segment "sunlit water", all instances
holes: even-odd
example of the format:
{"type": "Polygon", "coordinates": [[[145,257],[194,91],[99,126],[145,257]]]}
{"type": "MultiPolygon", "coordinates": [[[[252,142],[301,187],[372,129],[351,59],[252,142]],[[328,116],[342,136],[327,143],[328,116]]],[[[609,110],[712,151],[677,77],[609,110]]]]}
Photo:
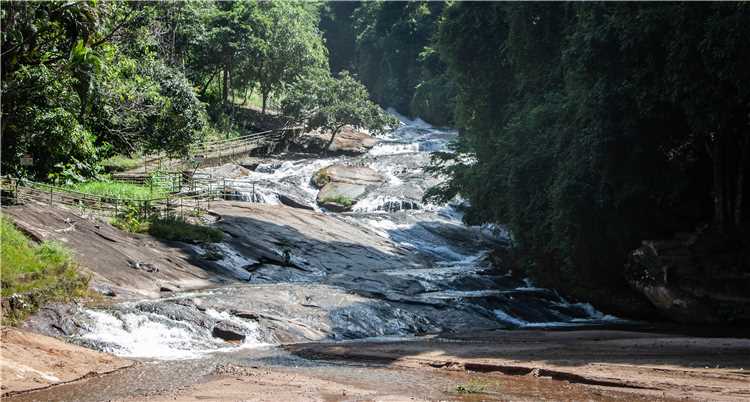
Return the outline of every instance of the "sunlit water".
{"type": "MultiPolygon", "coordinates": [[[[441,180],[425,172],[431,152],[442,150],[458,135],[455,131],[435,128],[420,120],[411,120],[398,115],[402,123],[399,128],[381,137],[379,143],[365,155],[354,157],[332,157],[295,159],[263,164],[247,176],[230,182],[243,200],[272,204],[280,204],[279,195],[289,196],[327,214],[314,202],[318,191],[309,180],[317,170],[336,163],[370,167],[384,176],[386,183],[357,202],[350,212],[337,216],[389,240],[403,250],[421,255],[426,264],[419,267],[395,267],[383,274],[417,281],[425,290],[418,297],[426,301],[469,303],[497,320],[498,326],[515,327],[555,327],[610,322],[618,319],[603,314],[587,304],[567,302],[553,291],[534,287],[532,283],[507,279],[505,288],[489,287],[475,289],[465,283],[492,270],[487,258],[490,247],[510,243],[509,234],[500,226],[466,227],[462,224],[461,199],[446,205],[429,204],[422,200],[423,193],[441,180]]],[[[201,317],[186,317],[187,311],[158,308],[154,302],[145,301],[103,310],[84,310],[85,318],[82,333],[76,341],[126,357],[170,359],[199,358],[210,352],[229,351],[268,344],[273,338],[261,332],[255,322],[233,316],[224,311],[206,310],[201,317]],[[209,325],[195,326],[196,320],[210,320],[231,322],[245,334],[245,340],[239,345],[229,344],[212,335],[209,325]]],[[[224,257],[219,264],[238,279],[247,280],[251,277],[242,267],[252,262],[223,243],[220,247],[224,257]]]]}

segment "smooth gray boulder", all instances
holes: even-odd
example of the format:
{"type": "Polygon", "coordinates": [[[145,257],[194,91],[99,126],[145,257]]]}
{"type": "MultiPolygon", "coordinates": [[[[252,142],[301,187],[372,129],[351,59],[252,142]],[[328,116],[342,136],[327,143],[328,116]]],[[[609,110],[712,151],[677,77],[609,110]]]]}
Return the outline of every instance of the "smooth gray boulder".
{"type": "Polygon", "coordinates": [[[343,165],[337,164],[321,169],[314,174],[311,180],[313,185],[320,188],[316,201],[322,207],[335,212],[341,212],[350,210],[355,203],[366,196],[370,190],[383,184],[386,180],[378,172],[368,167],[343,165]]]}

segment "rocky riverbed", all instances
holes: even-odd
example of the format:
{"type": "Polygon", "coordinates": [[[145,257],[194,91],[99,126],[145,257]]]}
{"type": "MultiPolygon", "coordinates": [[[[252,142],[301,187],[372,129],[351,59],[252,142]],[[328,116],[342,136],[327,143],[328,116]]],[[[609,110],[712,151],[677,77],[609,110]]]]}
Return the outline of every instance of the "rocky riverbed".
{"type": "MultiPolygon", "coordinates": [[[[332,155],[285,154],[248,163],[205,169],[217,181],[230,174],[237,201],[211,202],[211,213],[201,219],[225,232],[225,240],[216,244],[184,244],[121,232],[102,221],[73,211],[32,204],[8,208],[6,212],[32,237],[66,242],[75,252],[83,267],[92,273],[92,287],[102,295],[100,302],[84,306],[48,306],[24,325],[29,330],[59,337],[76,344],[143,363],[122,372],[59,388],[58,398],[73,400],[191,397],[206,392],[207,399],[230,400],[240,394],[226,393],[225,380],[264,401],[264,386],[296,400],[333,400],[474,399],[459,387],[475,375],[434,369],[454,367],[472,371],[466,364],[430,355],[429,372],[418,364],[394,367],[393,362],[406,361],[397,351],[413,357],[424,353],[413,340],[443,334],[423,349],[445,350],[440,342],[461,343],[467,352],[502,356],[508,351],[491,348],[513,334],[502,330],[604,327],[615,325],[635,325],[605,314],[587,303],[567,301],[551,289],[543,289],[492,264],[489,251],[508,246],[511,236],[500,227],[468,227],[461,223],[461,199],[446,205],[431,205],[421,200],[425,190],[441,180],[424,171],[432,151],[442,150],[457,133],[406,120],[399,130],[377,140],[364,134],[347,134],[338,147],[347,151],[332,155]],[[397,339],[386,348],[391,355],[368,354],[377,339],[397,339]],[[497,335],[493,340],[448,337],[444,334],[476,334],[481,330],[497,335]],[[408,383],[393,380],[401,376],[423,385],[410,389],[408,383]],[[282,350],[279,345],[325,342],[282,350]],[[318,362],[320,358],[340,361],[332,364],[318,362]],[[352,378],[353,367],[362,372],[360,377],[352,378]],[[360,355],[350,350],[363,345],[360,355]],[[349,343],[364,339],[371,343],[349,343]]],[[[494,374],[476,374],[477,381],[500,385],[477,385],[474,390],[490,399],[536,399],[541,396],[563,399],[629,399],[614,385],[579,382],[600,388],[593,390],[575,384],[568,394],[554,382],[574,381],[573,377],[554,377],[548,381],[508,379],[494,374]],[[535,393],[513,386],[524,383],[542,392],[535,393]]],[[[622,342],[615,337],[604,352],[639,346],[637,336],[622,342]]],[[[747,356],[748,344],[735,342],[731,353],[747,356]]],[[[540,352],[558,344],[554,338],[540,343],[540,352]]],[[[45,400],[45,393],[34,393],[18,400],[45,400]]],[[[727,396],[742,395],[742,387],[730,385],[727,396]]],[[[527,374],[535,368],[551,370],[535,360],[527,374]]],[[[538,342],[535,334],[517,345],[538,342]]],[[[647,392],[647,398],[663,397],[657,392],[647,392]]],[[[505,359],[500,366],[520,365],[505,359]]],[[[679,375],[663,381],[685,381],[679,375]]],[[[667,398],[685,396],[671,391],[667,398]]],[[[715,374],[700,372],[700,379],[715,374]]],[[[598,353],[589,357],[596,364],[598,353]]]]}

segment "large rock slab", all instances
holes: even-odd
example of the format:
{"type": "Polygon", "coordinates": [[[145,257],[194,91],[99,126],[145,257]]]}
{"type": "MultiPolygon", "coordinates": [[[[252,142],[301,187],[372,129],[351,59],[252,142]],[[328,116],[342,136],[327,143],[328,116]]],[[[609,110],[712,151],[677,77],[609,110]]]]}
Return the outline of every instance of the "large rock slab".
{"type": "Polygon", "coordinates": [[[385,179],[376,171],[368,167],[356,166],[351,166],[336,164],[322,169],[316,172],[311,179],[313,184],[320,189],[316,200],[319,205],[329,210],[336,212],[340,212],[350,210],[354,203],[361,199],[372,189],[384,183],[385,179]]]}
{"type": "Polygon", "coordinates": [[[343,155],[359,155],[368,152],[379,140],[364,132],[357,130],[350,126],[345,126],[335,137],[333,142],[327,150],[326,147],[330,140],[331,136],[331,132],[322,132],[316,131],[303,134],[296,138],[290,146],[293,150],[305,152],[320,153],[326,152],[327,153],[343,155]]]}
{"type": "Polygon", "coordinates": [[[164,283],[172,284],[176,290],[187,290],[213,286],[218,282],[232,280],[213,264],[202,259],[190,246],[175,242],[162,241],[149,235],[128,233],[120,230],[99,218],[81,216],[80,211],[29,202],[24,205],[3,208],[3,213],[14,221],[16,225],[35,239],[56,241],[64,244],[71,249],[82,270],[91,274],[91,287],[100,293],[117,299],[126,298],[161,297],[160,291],[164,283]]]}
{"type": "Polygon", "coordinates": [[[107,373],[126,367],[131,366],[133,362],[107,354],[70,344],[54,338],[13,328],[6,327],[2,329],[2,359],[0,363],[0,371],[2,379],[2,396],[12,395],[12,394],[46,387],[79,379],[86,376],[107,373]]]}

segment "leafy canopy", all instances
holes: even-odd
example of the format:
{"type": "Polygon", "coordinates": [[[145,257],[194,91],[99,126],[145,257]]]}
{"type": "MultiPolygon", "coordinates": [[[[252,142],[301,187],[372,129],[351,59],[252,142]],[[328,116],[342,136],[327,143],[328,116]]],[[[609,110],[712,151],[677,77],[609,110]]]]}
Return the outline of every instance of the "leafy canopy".
{"type": "Polygon", "coordinates": [[[289,93],[283,103],[283,110],[285,114],[300,122],[305,122],[309,130],[319,129],[332,134],[327,148],[333,143],[335,136],[344,126],[348,125],[358,128],[367,129],[377,133],[397,123],[396,119],[388,115],[377,105],[368,99],[368,93],[366,88],[346,71],[342,71],[337,78],[324,73],[318,76],[301,80],[289,93]]]}

